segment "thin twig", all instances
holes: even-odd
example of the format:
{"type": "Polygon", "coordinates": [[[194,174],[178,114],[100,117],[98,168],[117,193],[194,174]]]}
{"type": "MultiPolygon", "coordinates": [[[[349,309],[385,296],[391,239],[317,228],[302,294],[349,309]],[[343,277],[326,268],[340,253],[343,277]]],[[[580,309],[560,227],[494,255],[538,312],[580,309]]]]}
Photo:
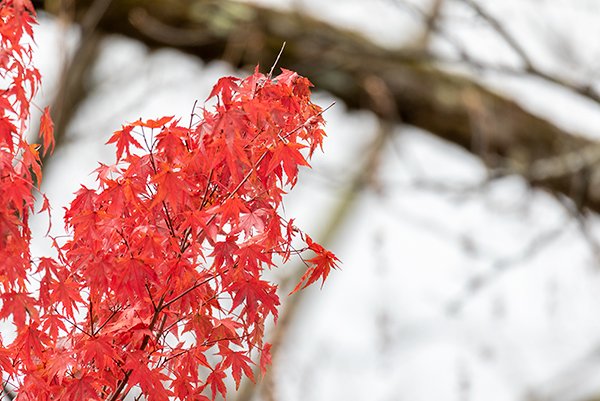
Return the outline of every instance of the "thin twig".
{"type": "Polygon", "coordinates": [[[565,228],[571,220],[570,218],[551,229],[543,232],[532,240],[523,250],[516,255],[497,260],[494,264],[492,270],[487,273],[470,278],[465,287],[464,292],[449,302],[446,307],[446,311],[451,315],[459,314],[473,297],[488,288],[502,276],[510,271],[514,268],[520,266],[525,261],[531,259],[540,253],[544,249],[557,240],[560,236],[566,232],[565,228]]]}
{"type": "Polygon", "coordinates": [[[432,37],[436,30],[439,23],[438,21],[441,17],[441,12],[445,0],[434,0],[429,11],[425,16],[424,29],[422,33],[417,40],[417,49],[424,50],[428,48],[432,37]]]}
{"type": "Polygon", "coordinates": [[[275,61],[272,66],[267,76],[268,79],[271,79],[275,68],[281,57],[286,45],[286,42],[283,42],[282,46],[277,56],[275,61]]]}
{"type": "Polygon", "coordinates": [[[467,62],[479,68],[494,69],[501,71],[514,73],[523,72],[571,90],[578,94],[594,101],[600,104],[600,95],[588,84],[581,84],[570,82],[566,79],[540,70],[533,62],[525,50],[514,36],[508,32],[501,22],[489,13],[473,0],[461,0],[467,4],[482,18],[486,21],[521,59],[525,67],[523,71],[511,69],[510,67],[497,67],[491,66],[473,59],[465,52],[461,51],[461,57],[467,62]]]}
{"type": "MultiPolygon", "coordinates": [[[[162,305],[161,306],[161,310],[167,309],[172,304],[199,287],[203,285],[216,278],[218,276],[212,276],[193,285],[191,287],[179,294],[174,298],[167,302],[166,302],[162,305]]],[[[222,272],[224,273],[228,271],[228,269],[226,269],[222,272]]]]}
{"type": "Polygon", "coordinates": [[[466,3],[482,18],[499,34],[515,53],[517,53],[525,65],[527,71],[528,70],[533,69],[533,64],[531,60],[524,49],[519,43],[498,20],[489,13],[473,0],[461,0],[466,3]]]}

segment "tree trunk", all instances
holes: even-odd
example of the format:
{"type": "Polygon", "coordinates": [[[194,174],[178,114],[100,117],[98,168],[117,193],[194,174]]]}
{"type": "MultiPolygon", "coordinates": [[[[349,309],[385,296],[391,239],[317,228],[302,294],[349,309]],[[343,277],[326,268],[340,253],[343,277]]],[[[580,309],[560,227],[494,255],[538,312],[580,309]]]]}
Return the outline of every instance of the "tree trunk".
{"type": "MultiPolygon", "coordinates": [[[[318,89],[327,91],[340,98],[351,108],[369,109],[384,119],[415,126],[459,145],[478,155],[488,166],[524,176],[531,184],[571,198],[579,208],[600,212],[600,169],[596,165],[600,158],[600,144],[565,131],[525,110],[515,102],[477,83],[474,79],[444,70],[434,59],[422,53],[404,49],[393,50],[382,48],[354,32],[342,29],[297,12],[276,10],[228,1],[186,0],[114,0],[99,22],[98,28],[107,33],[116,33],[140,40],[152,48],[170,46],[207,60],[223,59],[239,67],[253,67],[260,62],[263,70],[268,69],[284,43],[288,43],[278,64],[308,77],[318,89]]],[[[92,0],[77,1],[77,18],[82,19],[92,0]]],[[[46,0],[45,7],[48,12],[57,12],[60,0],[46,0]]]]}

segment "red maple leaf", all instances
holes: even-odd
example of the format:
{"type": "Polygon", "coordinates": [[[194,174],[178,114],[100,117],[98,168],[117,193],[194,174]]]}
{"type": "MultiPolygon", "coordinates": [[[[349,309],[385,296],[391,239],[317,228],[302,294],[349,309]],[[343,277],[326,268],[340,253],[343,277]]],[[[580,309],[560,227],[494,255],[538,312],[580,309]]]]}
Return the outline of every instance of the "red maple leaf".
{"type": "MultiPolygon", "coordinates": [[[[299,150],[305,147],[305,145],[298,143],[286,143],[278,146],[273,152],[271,160],[268,169],[268,173],[272,172],[281,165],[286,174],[288,183],[295,185],[297,178],[298,170],[298,166],[310,166],[299,150]]],[[[283,178],[280,175],[279,178],[283,178]]]]}
{"type": "Polygon", "coordinates": [[[272,360],[271,355],[271,349],[272,345],[268,343],[265,343],[261,350],[260,365],[261,372],[263,376],[265,375],[267,368],[267,366],[271,364],[272,360]]]}
{"type": "Polygon", "coordinates": [[[307,246],[316,253],[316,256],[306,261],[310,266],[301,278],[299,282],[290,294],[294,293],[301,289],[305,288],[321,278],[322,280],[321,288],[329,274],[331,269],[335,269],[339,260],[333,253],[327,250],[320,245],[312,241],[310,237],[306,235],[307,246]]]}
{"type": "Polygon", "coordinates": [[[207,376],[206,381],[206,386],[210,386],[213,401],[215,400],[217,393],[221,394],[223,398],[226,398],[227,389],[224,380],[226,375],[220,367],[217,367],[207,376]]]}
{"type": "Polygon", "coordinates": [[[236,391],[239,387],[243,373],[254,382],[255,381],[253,371],[251,366],[253,363],[251,359],[242,351],[233,351],[227,347],[221,345],[219,353],[223,358],[221,365],[221,368],[224,370],[231,367],[232,373],[236,386],[236,391]]]}
{"type": "Polygon", "coordinates": [[[98,378],[90,374],[85,374],[72,380],[71,380],[65,391],[63,398],[68,401],[80,401],[84,400],[89,401],[101,400],[97,395],[100,386],[98,378]]]}
{"type": "Polygon", "coordinates": [[[142,145],[131,135],[134,125],[123,126],[120,130],[115,131],[111,137],[106,143],[107,144],[116,143],[117,149],[116,156],[117,154],[117,160],[121,160],[123,153],[130,155],[130,146],[132,145],[140,149],[142,148],[142,145]]]}

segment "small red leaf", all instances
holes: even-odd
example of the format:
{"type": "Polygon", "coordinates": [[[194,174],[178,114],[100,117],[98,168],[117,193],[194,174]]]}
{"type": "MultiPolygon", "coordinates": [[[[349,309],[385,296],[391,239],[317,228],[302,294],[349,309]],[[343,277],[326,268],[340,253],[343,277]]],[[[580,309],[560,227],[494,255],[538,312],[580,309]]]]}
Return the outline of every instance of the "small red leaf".
{"type": "Polygon", "coordinates": [[[142,149],[142,145],[131,135],[131,133],[134,127],[134,125],[122,126],[121,130],[115,131],[111,137],[105,144],[116,143],[117,149],[117,160],[121,160],[121,158],[124,152],[128,155],[130,155],[130,146],[133,145],[138,148],[142,149]]]}
{"type": "Polygon", "coordinates": [[[51,229],[52,225],[52,220],[50,204],[48,199],[46,195],[42,193],[43,203],[42,208],[38,211],[38,215],[39,214],[45,211],[46,211],[48,215],[48,229],[45,235],[46,236],[48,235],[51,229]]]}
{"type": "Polygon", "coordinates": [[[156,120],[152,119],[149,119],[145,121],[139,120],[131,124],[131,126],[137,126],[149,128],[153,129],[157,128],[161,128],[166,124],[171,121],[174,117],[175,116],[166,116],[156,120]]]}
{"type": "Polygon", "coordinates": [[[224,372],[218,367],[209,374],[206,380],[206,384],[210,386],[213,401],[215,400],[217,393],[221,394],[223,398],[226,398],[227,389],[224,380],[226,376],[224,372]]]}
{"type": "Polygon", "coordinates": [[[293,294],[301,289],[305,288],[319,279],[322,279],[321,287],[322,287],[332,268],[335,269],[339,260],[332,252],[328,251],[320,245],[312,241],[310,237],[306,235],[307,244],[310,250],[316,253],[316,256],[306,261],[310,266],[290,294],[293,294]]]}
{"type": "Polygon", "coordinates": [[[45,156],[48,151],[52,154],[54,150],[55,146],[54,129],[54,125],[50,115],[49,107],[46,107],[44,110],[40,120],[40,137],[43,141],[43,156],[45,156]]]}
{"type": "Polygon", "coordinates": [[[226,347],[221,346],[219,354],[223,356],[223,360],[221,368],[224,369],[231,367],[232,373],[236,386],[236,391],[239,387],[242,376],[242,371],[251,381],[255,381],[253,372],[251,366],[253,363],[251,359],[242,351],[233,351],[226,347]]]}
{"type": "Polygon", "coordinates": [[[267,366],[271,364],[272,363],[271,350],[272,345],[268,343],[265,343],[262,349],[261,355],[260,358],[260,367],[263,378],[265,374],[266,374],[267,366]]]}
{"type": "Polygon", "coordinates": [[[239,78],[228,76],[219,79],[217,83],[213,88],[210,94],[206,100],[208,100],[215,96],[220,94],[224,104],[229,104],[231,101],[233,96],[232,93],[236,91],[240,88],[237,82],[239,82],[239,78]]]}

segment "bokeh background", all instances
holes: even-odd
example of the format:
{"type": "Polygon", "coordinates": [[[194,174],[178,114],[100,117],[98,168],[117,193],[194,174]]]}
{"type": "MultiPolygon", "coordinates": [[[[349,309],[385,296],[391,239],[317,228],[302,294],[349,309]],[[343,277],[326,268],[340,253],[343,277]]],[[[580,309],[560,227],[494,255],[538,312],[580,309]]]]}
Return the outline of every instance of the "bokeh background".
{"type": "MultiPolygon", "coordinates": [[[[44,189],[54,206],[52,235],[61,235],[62,207],[69,203],[80,184],[94,186],[92,172],[100,162],[111,163],[114,151],[103,144],[124,122],[167,115],[188,116],[196,99],[202,102],[221,75],[243,75],[257,64],[267,72],[286,41],[279,66],[297,71],[315,83],[315,101],[323,107],[336,102],[326,113],[328,138],[312,169],[303,172],[298,185],[287,197],[285,211],[301,228],[327,244],[342,261],[341,270],[333,272],[325,285],[285,298],[303,266],[291,263],[272,272],[284,298],[281,322],[268,333],[276,348],[272,370],[258,386],[245,382],[239,393],[231,393],[230,400],[310,401],[591,401],[600,399],[600,119],[600,2],[593,0],[277,0],[254,2],[191,0],[49,0],[36,2],[40,23],[36,30],[36,60],[45,80],[37,105],[52,104],[58,142],[56,152],[44,162],[44,189]]],[[[33,251],[39,255],[49,252],[46,238],[36,238],[33,251]]],[[[45,232],[46,222],[40,217],[37,232],[45,232]]]]}

